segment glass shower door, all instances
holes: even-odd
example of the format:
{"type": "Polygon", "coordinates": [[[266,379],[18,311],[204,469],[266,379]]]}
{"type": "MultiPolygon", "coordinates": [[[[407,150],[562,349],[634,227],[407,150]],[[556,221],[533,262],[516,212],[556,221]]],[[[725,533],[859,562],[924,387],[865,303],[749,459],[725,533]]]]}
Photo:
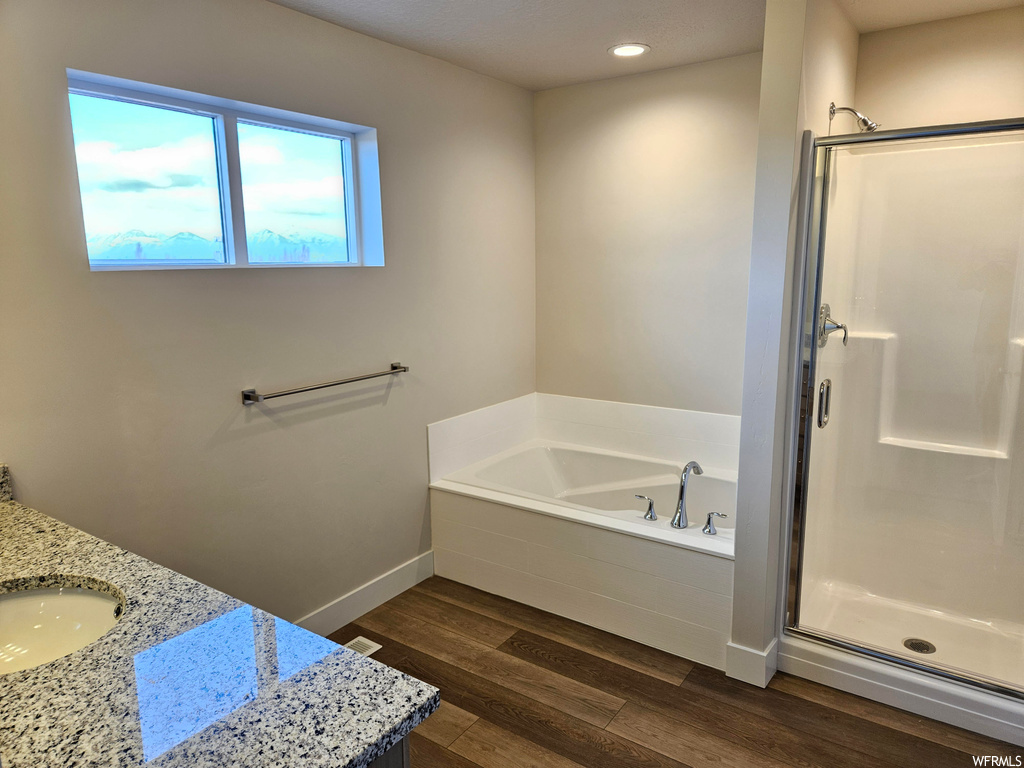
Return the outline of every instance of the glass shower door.
{"type": "Polygon", "coordinates": [[[808,301],[798,523],[800,536],[797,587],[789,621],[801,632],[981,683],[1024,693],[1024,408],[1021,375],[1024,358],[1024,133],[1004,131],[923,139],[886,139],[818,148],[820,222],[808,301]]]}

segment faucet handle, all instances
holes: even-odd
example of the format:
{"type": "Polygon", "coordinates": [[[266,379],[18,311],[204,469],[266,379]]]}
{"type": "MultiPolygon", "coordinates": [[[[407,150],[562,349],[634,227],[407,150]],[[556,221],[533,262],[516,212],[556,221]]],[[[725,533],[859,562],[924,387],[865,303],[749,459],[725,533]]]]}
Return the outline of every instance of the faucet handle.
{"type": "Polygon", "coordinates": [[[706,525],[702,528],[702,532],[707,535],[717,535],[717,530],[714,525],[713,518],[716,517],[727,518],[728,515],[716,512],[708,512],[706,525]]]}
{"type": "Polygon", "coordinates": [[[645,520],[655,521],[658,519],[656,513],[655,514],[654,502],[650,497],[643,495],[635,494],[635,498],[648,501],[648,508],[644,516],[645,520]]]}

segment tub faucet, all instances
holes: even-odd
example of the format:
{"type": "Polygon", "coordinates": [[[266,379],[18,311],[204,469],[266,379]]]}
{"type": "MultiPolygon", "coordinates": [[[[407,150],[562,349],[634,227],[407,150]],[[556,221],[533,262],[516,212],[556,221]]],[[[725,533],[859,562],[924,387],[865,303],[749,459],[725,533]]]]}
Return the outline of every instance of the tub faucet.
{"type": "Polygon", "coordinates": [[[696,461],[691,461],[685,465],[681,476],[679,496],[676,512],[671,522],[671,527],[679,529],[683,529],[687,527],[688,523],[686,511],[686,495],[689,478],[692,472],[698,475],[703,474],[703,470],[696,461]]]}

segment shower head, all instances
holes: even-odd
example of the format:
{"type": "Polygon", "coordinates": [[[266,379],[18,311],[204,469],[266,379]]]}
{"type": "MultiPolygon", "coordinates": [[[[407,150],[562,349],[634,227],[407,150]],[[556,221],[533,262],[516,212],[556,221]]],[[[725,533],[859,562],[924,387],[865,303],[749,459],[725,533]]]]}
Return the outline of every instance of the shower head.
{"type": "Polygon", "coordinates": [[[847,107],[837,107],[833,101],[829,108],[829,119],[830,125],[837,112],[846,112],[855,116],[857,120],[857,124],[859,132],[873,132],[880,126],[863,114],[853,108],[847,107]]]}

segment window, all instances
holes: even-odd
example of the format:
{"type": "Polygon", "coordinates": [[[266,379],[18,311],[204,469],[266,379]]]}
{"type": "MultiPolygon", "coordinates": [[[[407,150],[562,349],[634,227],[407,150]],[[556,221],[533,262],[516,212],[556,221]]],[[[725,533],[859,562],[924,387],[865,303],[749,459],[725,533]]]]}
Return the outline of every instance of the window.
{"type": "Polygon", "coordinates": [[[337,137],[317,135],[239,121],[237,125],[247,246],[250,263],[343,263],[349,261],[347,229],[346,183],[346,141],[337,137]]]}
{"type": "Polygon", "coordinates": [[[89,264],[93,270],[130,269],[384,265],[375,129],[69,70],[69,98],[89,264]]]}
{"type": "Polygon", "coordinates": [[[183,264],[225,264],[224,223],[218,175],[217,120],[210,116],[71,92],[70,101],[89,260],[94,263],[155,262],[183,264]]]}

